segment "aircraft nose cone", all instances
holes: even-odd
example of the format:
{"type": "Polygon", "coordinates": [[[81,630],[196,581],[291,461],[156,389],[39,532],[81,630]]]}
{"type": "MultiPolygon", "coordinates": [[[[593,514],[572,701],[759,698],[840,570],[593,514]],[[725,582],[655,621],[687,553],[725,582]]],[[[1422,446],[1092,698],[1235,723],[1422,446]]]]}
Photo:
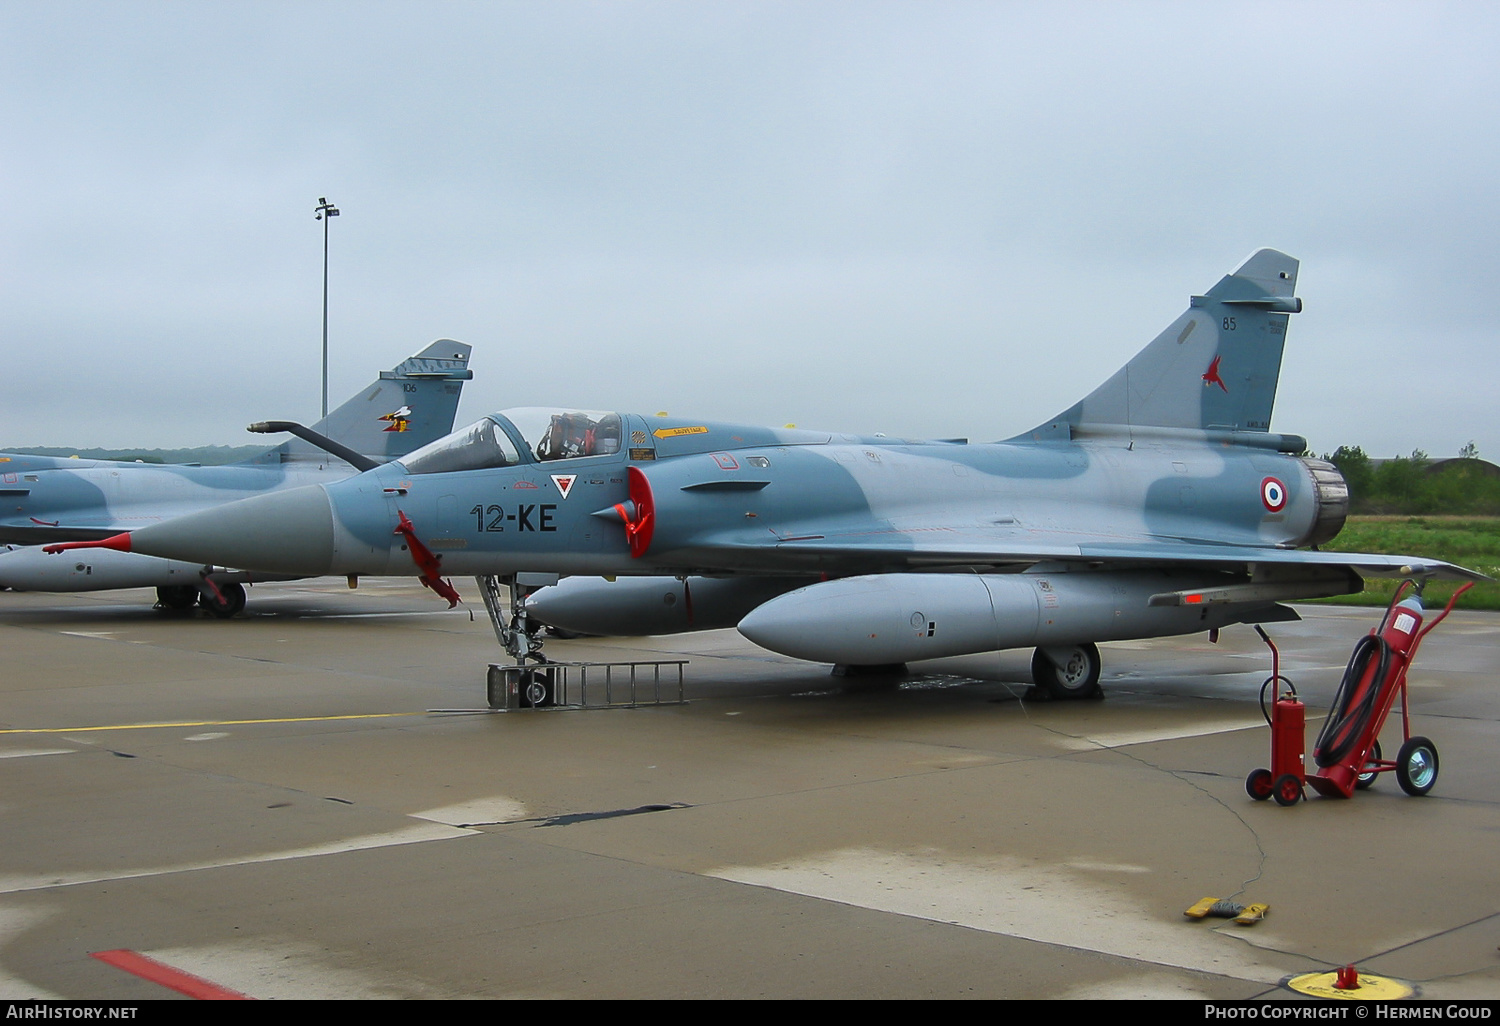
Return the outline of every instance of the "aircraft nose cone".
{"type": "Polygon", "coordinates": [[[321,484],[279,491],[219,506],[136,530],[131,534],[132,552],[238,569],[315,576],[329,572],[334,556],[334,524],[331,504],[321,484]]]}

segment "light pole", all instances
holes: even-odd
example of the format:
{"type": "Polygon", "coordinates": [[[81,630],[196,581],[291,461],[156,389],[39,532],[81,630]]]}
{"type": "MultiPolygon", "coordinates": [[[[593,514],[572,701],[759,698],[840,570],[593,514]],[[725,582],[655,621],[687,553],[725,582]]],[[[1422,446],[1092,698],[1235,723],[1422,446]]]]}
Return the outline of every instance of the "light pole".
{"type": "Polygon", "coordinates": [[[324,197],[320,197],[319,205],[316,209],[315,219],[322,220],[325,228],[324,237],[323,302],[322,330],[322,419],[326,419],[328,412],[328,222],[341,212],[324,197]]]}

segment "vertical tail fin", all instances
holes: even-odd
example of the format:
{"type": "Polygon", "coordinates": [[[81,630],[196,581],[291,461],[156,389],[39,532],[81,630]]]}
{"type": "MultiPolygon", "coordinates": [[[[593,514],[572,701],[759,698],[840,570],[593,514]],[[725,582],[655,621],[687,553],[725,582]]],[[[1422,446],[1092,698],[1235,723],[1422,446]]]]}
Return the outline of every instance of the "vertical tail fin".
{"type": "Polygon", "coordinates": [[[1276,441],[1268,435],[1289,315],[1301,311],[1301,300],[1294,295],[1300,262],[1273,249],[1260,249],[1203,295],[1191,297],[1189,309],[1102,385],[1074,406],[1022,437],[1063,440],[1082,435],[1128,433],[1137,429],[1183,430],[1232,437],[1241,432],[1261,434],[1261,445],[1276,441]]]}
{"type": "MultiPolygon", "coordinates": [[[[313,429],[381,463],[398,458],[451,432],[464,381],[473,378],[468,366],[472,346],[443,338],[388,371],[381,371],[378,379],[321,420],[313,429]]],[[[257,460],[276,461],[304,458],[327,459],[327,454],[301,439],[293,439],[257,460]]]]}

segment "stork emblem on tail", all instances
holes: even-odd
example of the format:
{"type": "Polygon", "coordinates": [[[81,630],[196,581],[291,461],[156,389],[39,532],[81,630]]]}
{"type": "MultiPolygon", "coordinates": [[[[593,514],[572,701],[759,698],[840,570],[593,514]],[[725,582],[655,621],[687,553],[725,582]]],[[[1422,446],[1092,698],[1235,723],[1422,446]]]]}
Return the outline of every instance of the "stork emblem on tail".
{"type": "Polygon", "coordinates": [[[380,417],[379,420],[389,422],[389,425],[382,430],[388,432],[404,432],[410,430],[410,419],[412,411],[410,406],[404,405],[401,408],[389,414],[380,417]]]}
{"type": "Polygon", "coordinates": [[[1206,372],[1202,375],[1202,379],[1205,383],[1205,387],[1216,385],[1221,388],[1224,392],[1229,393],[1227,388],[1219,373],[1219,368],[1221,356],[1215,355],[1206,372]]]}

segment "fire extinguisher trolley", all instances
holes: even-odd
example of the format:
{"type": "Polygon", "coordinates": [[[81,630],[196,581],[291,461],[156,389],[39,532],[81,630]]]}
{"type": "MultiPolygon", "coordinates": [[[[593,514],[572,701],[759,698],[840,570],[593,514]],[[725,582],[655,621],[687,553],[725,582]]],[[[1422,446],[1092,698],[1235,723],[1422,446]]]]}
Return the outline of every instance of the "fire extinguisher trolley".
{"type": "Polygon", "coordinates": [[[1271,729],[1271,769],[1255,769],[1246,779],[1246,792],[1257,801],[1272,798],[1285,807],[1301,800],[1307,784],[1324,797],[1352,798],[1355,790],[1370,787],[1380,773],[1394,771],[1401,787],[1409,796],[1427,795],[1437,780],[1439,762],[1436,746],[1426,737],[1411,735],[1407,693],[1407,673],[1422,640],[1450,613],[1456,601],[1472,584],[1458,588],[1441,613],[1425,626],[1420,585],[1409,597],[1401,598],[1412,582],[1404,581],[1397,589],[1378,627],[1357,643],[1313,751],[1317,770],[1305,772],[1305,706],[1297,698],[1295,685],[1280,674],[1279,651],[1260,626],[1255,629],[1273,652],[1273,674],[1261,686],[1261,709],[1271,729]],[[1403,742],[1395,761],[1383,759],[1378,737],[1399,694],[1402,707],[1403,742]],[[1268,688],[1273,698],[1269,711],[1266,705],[1268,688]]]}

